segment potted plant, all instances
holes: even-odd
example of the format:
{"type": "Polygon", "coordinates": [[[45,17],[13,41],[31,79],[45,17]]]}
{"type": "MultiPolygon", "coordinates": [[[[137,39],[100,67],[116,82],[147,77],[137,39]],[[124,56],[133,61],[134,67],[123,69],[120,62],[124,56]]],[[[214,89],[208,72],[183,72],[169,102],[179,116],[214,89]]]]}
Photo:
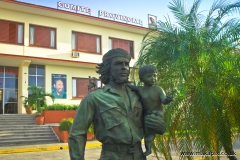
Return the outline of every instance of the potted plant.
{"type": "Polygon", "coordinates": [[[59,135],[60,140],[65,143],[68,142],[68,137],[71,127],[73,123],[73,118],[71,118],[65,119],[65,118],[60,122],[59,131],[60,131],[58,137],[59,135]]]}
{"type": "Polygon", "coordinates": [[[28,98],[36,104],[36,108],[38,113],[41,113],[41,106],[42,108],[45,104],[46,105],[45,97],[50,97],[54,103],[54,96],[50,93],[45,92],[44,87],[30,86],[27,88],[29,92],[30,93],[28,98]]]}
{"type": "Polygon", "coordinates": [[[44,122],[44,118],[45,117],[41,116],[42,110],[41,108],[45,105],[46,105],[46,102],[45,97],[50,97],[54,103],[54,98],[52,94],[50,93],[46,93],[43,87],[31,86],[30,85],[27,89],[29,92],[30,93],[28,97],[23,96],[21,96],[25,98],[23,104],[25,107],[28,103],[28,106],[36,106],[36,108],[38,115],[36,117],[36,123],[39,124],[43,124],[44,122]]]}
{"type": "Polygon", "coordinates": [[[87,140],[93,140],[94,138],[94,134],[93,125],[92,123],[88,129],[87,138],[87,140]]]}
{"type": "Polygon", "coordinates": [[[33,109],[35,108],[35,106],[34,101],[30,98],[23,96],[20,97],[23,98],[24,98],[23,103],[23,105],[25,109],[27,114],[31,114],[33,109]]]}
{"type": "MultiPolygon", "coordinates": [[[[73,118],[67,118],[69,119],[64,118],[60,123],[60,124],[58,128],[58,130],[56,130],[56,126],[53,126],[53,128],[56,133],[61,141],[65,143],[68,142],[68,136],[72,125],[74,120],[73,118]]],[[[88,129],[87,138],[87,140],[92,140],[94,137],[94,133],[93,126],[92,123],[88,129]]]]}
{"type": "Polygon", "coordinates": [[[73,123],[73,118],[71,118],[65,119],[65,118],[60,122],[59,131],[65,131],[70,132],[71,127],[73,123]]]}
{"type": "Polygon", "coordinates": [[[36,119],[36,124],[39,125],[43,125],[44,123],[44,117],[41,112],[37,111],[36,114],[35,121],[36,119]]]}

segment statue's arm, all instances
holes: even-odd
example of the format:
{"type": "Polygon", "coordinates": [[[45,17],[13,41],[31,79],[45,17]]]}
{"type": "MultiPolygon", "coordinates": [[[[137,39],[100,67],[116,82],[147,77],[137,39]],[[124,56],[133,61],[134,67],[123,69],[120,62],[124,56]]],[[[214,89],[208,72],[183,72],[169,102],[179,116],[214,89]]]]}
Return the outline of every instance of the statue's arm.
{"type": "Polygon", "coordinates": [[[94,106],[92,105],[91,96],[88,94],[81,102],[79,107],[78,107],[70,133],[69,138],[68,144],[69,146],[69,152],[71,160],[84,160],[84,156],[85,148],[87,137],[87,131],[89,127],[92,122],[93,117],[94,113],[94,106]]]}
{"type": "Polygon", "coordinates": [[[134,91],[139,92],[140,86],[137,86],[128,84],[126,85],[134,91]]]}
{"type": "Polygon", "coordinates": [[[171,102],[173,99],[171,96],[166,96],[165,92],[164,91],[161,87],[158,86],[158,91],[160,95],[160,98],[163,104],[167,104],[171,102]]]}
{"type": "Polygon", "coordinates": [[[161,135],[165,133],[166,129],[166,126],[163,119],[163,113],[160,113],[156,111],[152,113],[152,114],[145,117],[145,122],[148,127],[149,128],[153,129],[157,134],[161,134],[161,135]]]}

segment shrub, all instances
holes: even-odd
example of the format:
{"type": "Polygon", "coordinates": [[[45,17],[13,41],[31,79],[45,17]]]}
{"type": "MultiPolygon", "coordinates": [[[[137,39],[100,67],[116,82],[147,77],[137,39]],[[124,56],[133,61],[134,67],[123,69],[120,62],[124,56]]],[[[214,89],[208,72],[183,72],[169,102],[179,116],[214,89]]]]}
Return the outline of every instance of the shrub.
{"type": "Polygon", "coordinates": [[[48,105],[43,108],[43,110],[76,110],[77,109],[79,105],[75,104],[70,105],[68,104],[61,104],[55,103],[57,104],[48,105]]]}
{"type": "Polygon", "coordinates": [[[93,133],[94,133],[93,127],[92,123],[88,129],[88,132],[93,133]]]}
{"type": "MultiPolygon", "coordinates": [[[[61,120],[59,128],[59,131],[66,131],[70,132],[71,127],[73,123],[73,120],[75,119],[71,118],[65,119],[65,118],[61,120]]],[[[94,133],[93,127],[92,123],[88,129],[88,132],[93,133],[94,133]]]]}
{"type": "Polygon", "coordinates": [[[59,128],[59,131],[66,131],[70,132],[71,127],[73,123],[73,118],[71,118],[65,119],[65,118],[61,120],[59,128]]]}

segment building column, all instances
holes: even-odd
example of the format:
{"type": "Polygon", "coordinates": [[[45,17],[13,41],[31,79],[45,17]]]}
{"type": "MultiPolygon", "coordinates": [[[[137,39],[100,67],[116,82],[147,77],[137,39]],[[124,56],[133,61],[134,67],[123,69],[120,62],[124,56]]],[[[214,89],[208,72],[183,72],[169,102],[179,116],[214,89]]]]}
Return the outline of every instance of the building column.
{"type": "Polygon", "coordinates": [[[27,98],[28,94],[28,89],[27,91],[28,85],[28,66],[30,65],[31,61],[32,60],[23,60],[19,67],[18,85],[18,93],[19,97],[18,102],[18,114],[24,114],[26,113],[25,109],[23,105],[23,98],[19,98],[22,96],[26,96],[27,98]]]}

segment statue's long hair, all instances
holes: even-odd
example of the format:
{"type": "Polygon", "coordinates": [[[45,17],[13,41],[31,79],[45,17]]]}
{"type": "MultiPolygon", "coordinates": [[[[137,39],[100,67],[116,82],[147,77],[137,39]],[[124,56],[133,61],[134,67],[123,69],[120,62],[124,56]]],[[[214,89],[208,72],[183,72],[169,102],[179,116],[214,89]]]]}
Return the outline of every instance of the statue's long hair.
{"type": "Polygon", "coordinates": [[[106,59],[106,60],[96,66],[96,68],[99,70],[95,71],[102,76],[98,77],[100,78],[102,83],[107,84],[109,82],[110,78],[110,70],[111,60],[113,59],[109,58],[111,59],[106,59]]]}

